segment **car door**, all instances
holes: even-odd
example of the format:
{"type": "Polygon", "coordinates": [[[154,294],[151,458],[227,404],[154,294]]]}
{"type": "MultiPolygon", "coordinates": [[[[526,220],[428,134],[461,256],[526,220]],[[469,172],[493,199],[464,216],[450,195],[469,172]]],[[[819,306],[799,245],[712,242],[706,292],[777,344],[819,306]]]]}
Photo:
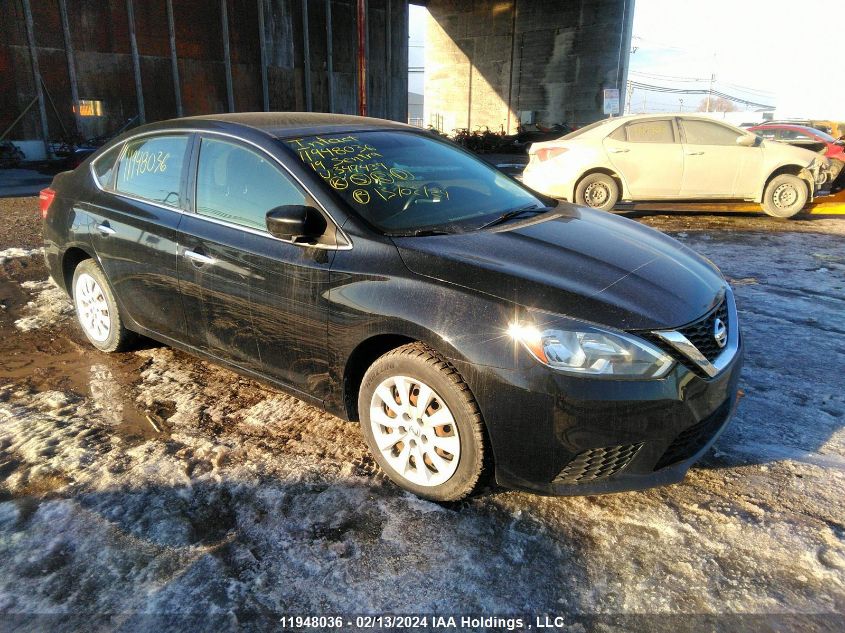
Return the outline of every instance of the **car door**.
{"type": "MultiPolygon", "coordinates": [[[[159,133],[128,140],[117,158],[113,174],[97,161],[98,173],[97,182],[101,190],[93,201],[85,204],[85,210],[90,218],[91,240],[103,268],[123,308],[138,325],[160,335],[177,339],[183,336],[185,329],[184,316],[178,290],[177,261],[178,226],[181,219],[188,163],[187,155],[191,135],[182,133],[159,133]]],[[[101,158],[109,160],[109,152],[101,158]]]]}
{"type": "Polygon", "coordinates": [[[212,353],[246,368],[260,373],[316,398],[323,398],[327,375],[327,307],[324,300],[333,251],[284,241],[270,235],[266,228],[266,213],[277,206],[313,204],[309,197],[290,175],[274,158],[259,148],[228,138],[203,135],[199,145],[196,160],[194,215],[186,216],[183,233],[184,256],[181,260],[184,284],[183,293],[186,315],[199,315],[195,337],[206,339],[200,342],[212,353]]]}
{"type": "Polygon", "coordinates": [[[727,198],[739,198],[754,197],[762,187],[761,174],[763,155],[761,146],[742,146],[737,144],[737,139],[743,135],[742,131],[711,121],[680,117],[679,121],[684,151],[684,171],[680,197],[692,199],[727,198]]]}
{"type": "Polygon", "coordinates": [[[637,200],[677,197],[680,191],[684,160],[682,147],[679,142],[675,123],[672,117],[634,120],[619,128],[604,140],[604,147],[610,162],[625,182],[631,198],[637,200]]]}

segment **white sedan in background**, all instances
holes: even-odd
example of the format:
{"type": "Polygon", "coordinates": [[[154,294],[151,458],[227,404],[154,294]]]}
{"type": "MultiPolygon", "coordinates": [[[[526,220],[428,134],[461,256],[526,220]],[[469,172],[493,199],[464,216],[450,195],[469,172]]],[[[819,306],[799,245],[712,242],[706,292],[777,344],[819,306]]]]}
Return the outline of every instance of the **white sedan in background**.
{"type": "Polygon", "coordinates": [[[808,150],[765,140],[756,135],[724,123],[698,116],[661,114],[627,116],[603,120],[575,131],[557,140],[532,144],[529,153],[531,159],[523,174],[523,183],[545,194],[595,208],[610,210],[620,201],[696,200],[745,200],[760,203],[767,214],[784,218],[798,214],[828,179],[829,161],[821,155],[808,150]]]}

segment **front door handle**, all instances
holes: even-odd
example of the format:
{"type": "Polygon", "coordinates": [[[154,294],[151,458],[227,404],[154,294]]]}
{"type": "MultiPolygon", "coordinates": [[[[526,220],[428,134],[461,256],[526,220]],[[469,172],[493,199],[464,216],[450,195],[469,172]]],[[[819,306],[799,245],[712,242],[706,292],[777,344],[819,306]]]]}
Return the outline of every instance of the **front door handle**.
{"type": "Polygon", "coordinates": [[[686,152],[686,155],[693,156],[702,155],[705,153],[702,151],[697,151],[695,152],[686,152]]]}
{"type": "Polygon", "coordinates": [[[97,225],[96,228],[103,236],[108,236],[116,234],[116,230],[110,227],[108,223],[104,222],[97,225]]]}
{"type": "Polygon", "coordinates": [[[619,148],[612,148],[608,150],[611,153],[626,153],[630,151],[629,149],[619,148]]]}
{"type": "Polygon", "coordinates": [[[206,255],[189,250],[186,250],[184,253],[185,257],[191,260],[193,264],[208,265],[213,265],[216,261],[214,258],[206,255]]]}

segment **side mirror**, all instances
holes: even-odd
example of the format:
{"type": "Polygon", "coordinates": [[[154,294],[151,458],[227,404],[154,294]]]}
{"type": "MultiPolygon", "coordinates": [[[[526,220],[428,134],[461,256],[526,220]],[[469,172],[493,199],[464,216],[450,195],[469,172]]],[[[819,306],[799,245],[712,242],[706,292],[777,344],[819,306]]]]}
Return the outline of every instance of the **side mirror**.
{"type": "Polygon", "coordinates": [[[324,234],[327,226],[324,216],[314,207],[302,205],[283,205],[270,210],[266,215],[267,228],[271,235],[284,240],[296,242],[312,242],[324,234]]]}
{"type": "Polygon", "coordinates": [[[736,138],[736,144],[740,146],[751,147],[756,146],[757,142],[757,136],[753,134],[745,134],[736,138]]]}

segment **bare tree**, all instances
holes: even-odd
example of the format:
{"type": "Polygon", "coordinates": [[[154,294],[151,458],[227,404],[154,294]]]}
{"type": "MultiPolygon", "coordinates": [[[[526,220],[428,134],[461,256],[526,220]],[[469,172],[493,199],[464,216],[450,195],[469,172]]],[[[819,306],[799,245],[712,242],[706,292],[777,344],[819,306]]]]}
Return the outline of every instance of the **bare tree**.
{"type": "MultiPolygon", "coordinates": [[[[740,110],[735,103],[722,97],[718,97],[714,98],[712,96],[709,100],[709,111],[714,112],[732,112],[740,110]]],[[[698,107],[698,111],[703,112],[708,110],[708,99],[702,99],[698,107]]]]}

